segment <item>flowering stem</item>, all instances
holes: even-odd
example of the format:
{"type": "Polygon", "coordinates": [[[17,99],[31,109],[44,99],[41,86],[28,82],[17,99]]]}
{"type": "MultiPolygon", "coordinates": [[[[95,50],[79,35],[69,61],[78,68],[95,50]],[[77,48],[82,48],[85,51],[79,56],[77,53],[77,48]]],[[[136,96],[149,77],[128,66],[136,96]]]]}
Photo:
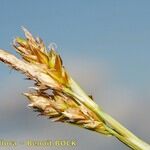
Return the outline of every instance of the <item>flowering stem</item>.
{"type": "Polygon", "coordinates": [[[26,39],[20,38],[16,38],[13,45],[18,53],[22,56],[23,60],[18,59],[13,55],[5,51],[0,49],[0,61],[1,61],[7,64],[11,67],[25,74],[30,80],[34,80],[36,82],[35,86],[36,93],[26,93],[25,95],[29,98],[31,102],[30,106],[38,108],[40,112],[47,116],[52,117],[62,122],[66,122],[70,121],[70,123],[95,131],[99,133],[102,133],[106,135],[114,136],[129,147],[135,150],[150,150],[150,145],[141,140],[132,133],[118,122],[110,116],[103,111],[79,86],[69,75],[66,71],[63,65],[60,57],[52,48],[50,52],[47,51],[45,46],[42,40],[38,38],[35,39],[25,28],[23,28],[25,35],[26,39]],[[47,97],[46,93],[43,93],[48,89],[52,89],[54,95],[50,95],[47,97]],[[85,106],[84,109],[80,106],[85,106]],[[94,125],[92,124],[94,121],[94,125]],[[74,103],[77,102],[78,104],[74,103]]]}

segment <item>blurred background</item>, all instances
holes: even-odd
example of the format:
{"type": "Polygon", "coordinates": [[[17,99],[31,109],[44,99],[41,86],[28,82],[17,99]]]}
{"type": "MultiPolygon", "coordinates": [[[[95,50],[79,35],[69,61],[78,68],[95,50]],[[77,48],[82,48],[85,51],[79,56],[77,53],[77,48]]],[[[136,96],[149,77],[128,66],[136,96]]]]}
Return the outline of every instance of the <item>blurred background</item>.
{"type": "MultiPolygon", "coordinates": [[[[60,0],[62,1],[50,0],[39,1],[33,0],[15,0],[11,1],[7,0],[0,0],[0,48],[7,50],[17,56],[11,45],[13,38],[17,36],[23,36],[20,26],[24,26],[36,36],[40,36],[44,40],[46,44],[57,43],[57,50],[61,55],[66,67],[74,78],[86,92],[93,95],[94,99],[106,112],[110,114],[138,136],[150,144],[150,108],[150,32],[150,8],[150,1],[130,0],[123,1],[117,0],[97,0],[91,1],[81,0],[60,0]]],[[[28,101],[21,93],[29,90],[28,87],[33,85],[33,82],[24,80],[25,76],[10,69],[0,62],[0,139],[22,141],[30,139],[43,140],[49,139],[54,140],[62,139],[63,140],[77,140],[77,146],[73,147],[37,147],[39,148],[32,147],[33,150],[39,149],[64,150],[127,150],[128,148],[114,138],[108,137],[94,133],[90,131],[59,123],[54,123],[44,117],[37,117],[37,114],[27,107],[28,101]]],[[[20,144],[14,150],[23,150],[32,149],[20,144]]],[[[14,149],[9,147],[4,149],[14,149]]]]}

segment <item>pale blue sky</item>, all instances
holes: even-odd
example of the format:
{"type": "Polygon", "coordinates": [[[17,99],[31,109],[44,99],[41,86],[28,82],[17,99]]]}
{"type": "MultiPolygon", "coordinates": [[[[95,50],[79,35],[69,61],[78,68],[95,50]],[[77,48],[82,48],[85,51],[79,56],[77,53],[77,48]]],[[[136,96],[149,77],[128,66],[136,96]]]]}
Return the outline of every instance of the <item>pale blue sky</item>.
{"type": "Polygon", "coordinates": [[[135,0],[130,1],[110,0],[103,1],[99,0],[89,1],[84,0],[80,1],[66,0],[59,1],[51,0],[38,1],[32,0],[28,1],[22,0],[15,0],[11,1],[5,0],[0,0],[0,46],[3,48],[10,49],[10,42],[14,36],[21,35],[20,26],[25,26],[36,35],[40,35],[45,40],[47,44],[50,42],[55,42],[58,46],[58,50],[66,59],[66,56],[71,57],[77,57],[85,55],[86,59],[91,58],[91,62],[95,60],[99,61],[104,60],[109,63],[115,68],[120,79],[119,80],[137,85],[149,84],[150,68],[149,70],[150,58],[149,60],[150,52],[150,21],[149,17],[150,11],[149,7],[150,5],[150,1],[146,0],[145,1],[135,0]]]}
{"type": "MultiPolygon", "coordinates": [[[[102,106],[106,111],[114,116],[143,139],[149,142],[150,136],[150,130],[146,130],[150,123],[149,116],[150,112],[149,108],[150,104],[150,56],[150,0],[90,0],[34,0],[0,0],[0,48],[6,49],[15,54],[11,47],[11,43],[14,37],[22,35],[21,26],[28,28],[33,34],[41,37],[47,45],[52,42],[56,43],[58,47],[57,50],[61,55],[69,71],[90,94],[92,93],[96,102],[102,106]]],[[[40,136],[43,138],[71,138],[69,137],[77,138],[79,142],[77,150],[85,149],[89,148],[95,150],[99,149],[114,150],[118,149],[125,150],[127,148],[114,139],[108,139],[102,136],[73,127],[69,127],[65,125],[53,124],[48,120],[36,117],[35,113],[28,109],[26,99],[20,93],[27,91],[27,88],[30,83],[23,80],[23,76],[16,72],[10,72],[7,67],[0,63],[0,78],[1,76],[0,89],[1,102],[0,109],[0,132],[2,137],[19,139],[23,138],[40,136]]]]}

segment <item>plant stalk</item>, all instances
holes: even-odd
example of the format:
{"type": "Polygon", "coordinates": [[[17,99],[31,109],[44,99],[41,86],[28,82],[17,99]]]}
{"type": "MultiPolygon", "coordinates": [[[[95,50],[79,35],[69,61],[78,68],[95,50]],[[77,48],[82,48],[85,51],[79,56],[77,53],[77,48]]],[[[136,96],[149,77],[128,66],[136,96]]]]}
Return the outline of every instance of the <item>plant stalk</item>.
{"type": "MultiPolygon", "coordinates": [[[[114,119],[103,111],[92,99],[88,96],[72,78],[70,78],[69,82],[70,87],[65,87],[64,85],[62,92],[63,92],[73,97],[78,101],[86,106],[91,110],[105,123],[105,127],[107,131],[129,147],[133,149],[134,150],[150,150],[150,145],[146,143],[137,137],[127,129],[114,119]]],[[[55,88],[57,86],[52,86],[55,84],[49,75],[47,75],[40,70],[39,67],[37,67],[28,63],[26,63],[18,59],[14,56],[0,49],[0,60],[14,68],[21,71],[30,77],[30,76],[34,78],[32,79],[36,79],[42,83],[44,83],[44,85],[55,88]]]]}

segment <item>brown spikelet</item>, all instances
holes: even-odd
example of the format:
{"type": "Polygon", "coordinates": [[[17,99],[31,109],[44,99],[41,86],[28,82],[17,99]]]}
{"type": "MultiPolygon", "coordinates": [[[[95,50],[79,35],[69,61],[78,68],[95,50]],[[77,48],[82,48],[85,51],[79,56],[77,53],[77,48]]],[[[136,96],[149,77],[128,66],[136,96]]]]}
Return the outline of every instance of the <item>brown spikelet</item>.
{"type": "Polygon", "coordinates": [[[81,127],[86,128],[92,130],[100,130],[99,132],[103,133],[104,134],[109,134],[105,128],[104,126],[104,122],[97,117],[93,112],[83,105],[81,104],[76,103],[74,99],[63,94],[58,92],[53,92],[54,95],[48,95],[44,93],[39,93],[35,92],[37,93],[25,93],[24,95],[29,99],[31,103],[30,102],[29,106],[37,109],[42,114],[51,118],[55,121],[65,122],[77,125],[81,127]]]}
{"type": "Polygon", "coordinates": [[[64,85],[67,85],[68,83],[69,78],[68,75],[65,70],[60,57],[56,52],[54,49],[51,49],[49,53],[45,46],[45,45],[41,39],[37,37],[38,38],[34,38],[30,32],[27,29],[23,28],[23,30],[25,33],[25,39],[23,38],[18,37],[14,40],[13,45],[16,50],[22,57],[27,62],[41,65],[41,67],[45,68],[46,72],[53,78],[59,82],[64,85]]]}

